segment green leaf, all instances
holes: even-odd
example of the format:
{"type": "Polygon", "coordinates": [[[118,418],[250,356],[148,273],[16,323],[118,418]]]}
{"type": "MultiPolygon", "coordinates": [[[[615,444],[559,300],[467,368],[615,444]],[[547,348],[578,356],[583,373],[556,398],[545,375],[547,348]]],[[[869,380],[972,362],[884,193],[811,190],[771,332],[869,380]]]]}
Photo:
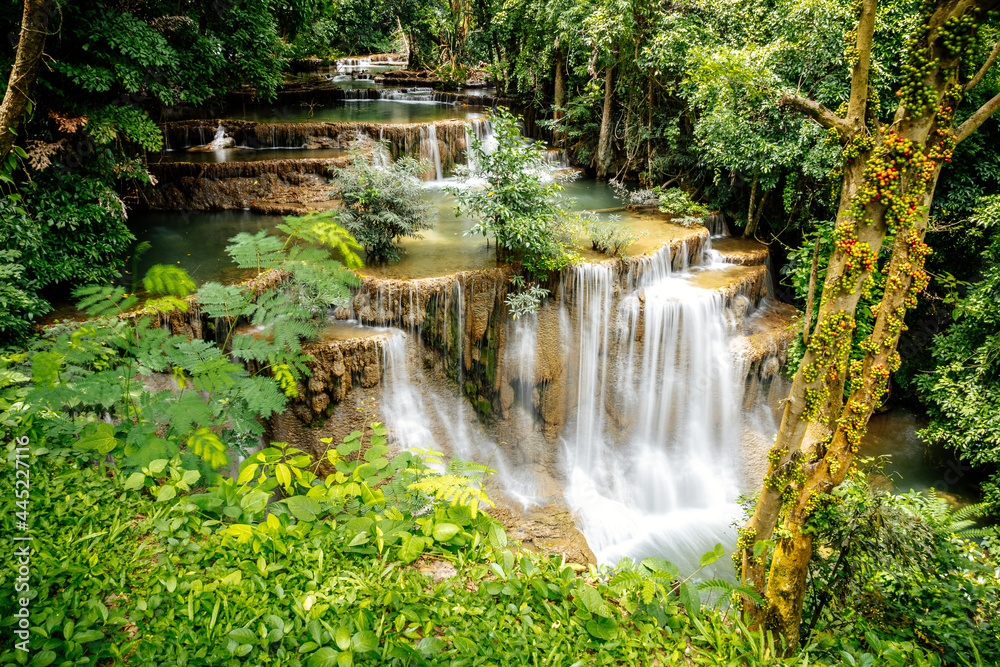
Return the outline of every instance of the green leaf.
{"type": "Polygon", "coordinates": [[[446,542],[452,539],[455,535],[459,533],[461,529],[458,525],[448,522],[441,522],[439,523],[435,523],[433,531],[433,537],[435,541],[442,542],[446,542]]]}
{"type": "Polygon", "coordinates": [[[46,667],[54,662],[57,658],[57,654],[50,650],[42,650],[35,654],[30,664],[33,667],[46,667]]]}
{"type": "Polygon", "coordinates": [[[343,651],[345,651],[349,649],[351,645],[351,634],[350,629],[346,626],[342,625],[337,628],[334,634],[334,639],[338,647],[343,651]]]}
{"type": "Polygon", "coordinates": [[[377,635],[371,631],[362,631],[354,634],[352,638],[352,647],[354,651],[361,652],[374,651],[379,645],[377,635]]]}
{"type": "Polygon", "coordinates": [[[322,647],[310,656],[307,663],[308,667],[334,667],[337,663],[337,658],[338,652],[329,647],[322,647]]]}
{"type": "Polygon", "coordinates": [[[173,499],[176,495],[176,487],[172,485],[165,485],[160,487],[157,493],[157,502],[164,502],[173,499]]]}
{"type": "Polygon", "coordinates": [[[500,524],[494,523],[489,527],[488,537],[490,544],[493,548],[498,550],[506,547],[508,543],[507,537],[503,527],[500,524]]]}
{"type": "Polygon", "coordinates": [[[258,637],[256,633],[250,628],[243,627],[232,630],[228,634],[229,638],[241,644],[253,644],[257,643],[258,637]]]}
{"type": "Polygon", "coordinates": [[[131,474],[123,486],[127,490],[133,490],[141,488],[145,482],[146,476],[143,472],[136,472],[131,474]]]}
{"type": "Polygon", "coordinates": [[[237,484],[245,484],[251,481],[254,477],[259,467],[258,463],[253,463],[248,465],[241,470],[237,480],[237,484]]]}
{"type": "Polygon", "coordinates": [[[86,630],[78,631],[73,637],[73,641],[82,644],[104,638],[104,633],[95,629],[88,629],[86,630]]]}
{"type": "Polygon", "coordinates": [[[679,576],[679,570],[676,565],[663,559],[655,557],[647,557],[641,561],[642,566],[652,572],[664,573],[674,577],[679,576]]]}
{"type": "Polygon", "coordinates": [[[117,447],[118,443],[114,436],[115,428],[113,425],[105,423],[94,424],[92,429],[88,428],[77,444],[80,448],[91,450],[95,450],[100,454],[104,455],[109,453],[117,447]]]}
{"type": "Polygon", "coordinates": [[[399,558],[401,562],[406,563],[412,562],[422,554],[426,546],[426,542],[422,536],[405,533],[402,537],[402,544],[399,550],[399,558]]]}
{"type": "Polygon", "coordinates": [[[679,597],[686,610],[691,617],[697,616],[700,611],[701,603],[701,599],[697,589],[694,585],[689,582],[683,582],[680,586],[679,597]]]}
{"type": "Polygon", "coordinates": [[[165,294],[177,297],[186,297],[196,289],[196,285],[184,269],[174,265],[154,265],[148,271],[142,282],[145,290],[153,294],[165,294]]]}
{"type": "Polygon", "coordinates": [[[712,552],[708,552],[702,555],[699,564],[700,567],[704,567],[718,561],[724,555],[725,551],[724,546],[720,543],[718,543],[712,552]]]}
{"type": "Polygon", "coordinates": [[[320,504],[315,500],[307,496],[296,495],[288,498],[284,501],[289,510],[295,517],[301,521],[312,522],[316,520],[317,516],[322,510],[320,504]]]}
{"type": "Polygon", "coordinates": [[[615,620],[608,618],[597,618],[587,621],[586,626],[588,633],[597,638],[605,641],[613,639],[617,633],[618,625],[615,620]]]}
{"type": "Polygon", "coordinates": [[[64,357],[56,351],[42,351],[34,354],[31,359],[32,371],[32,382],[38,386],[45,387],[51,387],[55,385],[62,367],[64,357]]]}

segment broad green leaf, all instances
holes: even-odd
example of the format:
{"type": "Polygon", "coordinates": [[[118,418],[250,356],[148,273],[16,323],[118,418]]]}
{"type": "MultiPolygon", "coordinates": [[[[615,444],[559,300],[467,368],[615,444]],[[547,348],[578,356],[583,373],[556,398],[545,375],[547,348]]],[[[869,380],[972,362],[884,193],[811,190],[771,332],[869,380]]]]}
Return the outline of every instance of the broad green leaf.
{"type": "Polygon", "coordinates": [[[597,618],[587,621],[586,626],[587,632],[599,639],[607,641],[613,639],[617,632],[618,627],[617,622],[609,618],[597,618]]]}
{"type": "Polygon", "coordinates": [[[374,651],[379,645],[377,635],[371,631],[362,631],[354,634],[351,641],[353,651],[360,652],[374,651]]]}
{"type": "Polygon", "coordinates": [[[145,482],[146,476],[143,472],[136,472],[131,474],[125,483],[124,488],[128,490],[133,490],[141,488],[145,482]]]}
{"type": "Polygon", "coordinates": [[[88,429],[80,439],[77,444],[80,448],[91,450],[95,450],[102,455],[107,454],[114,450],[119,443],[114,436],[115,428],[112,424],[100,423],[95,425],[92,429],[88,429]]]}
{"type": "Polygon", "coordinates": [[[295,517],[301,521],[312,522],[316,520],[317,516],[322,510],[320,504],[312,498],[305,496],[298,495],[289,497],[284,501],[289,510],[295,517]]]}
{"type": "Polygon", "coordinates": [[[422,554],[426,546],[426,543],[423,537],[418,535],[404,534],[402,540],[402,545],[399,550],[399,559],[404,563],[409,563],[415,560],[422,554]]]}
{"type": "Polygon", "coordinates": [[[247,464],[240,473],[237,480],[237,484],[245,484],[251,481],[259,468],[259,464],[255,463],[247,464]]]}
{"type": "Polygon", "coordinates": [[[490,527],[488,537],[491,546],[495,549],[502,549],[507,546],[508,542],[506,534],[502,526],[494,522],[490,527]]]}
{"type": "Polygon", "coordinates": [[[42,650],[35,654],[30,663],[31,667],[47,667],[53,663],[57,658],[57,654],[50,650],[42,650]]]}
{"type": "Polygon", "coordinates": [[[343,651],[345,651],[349,649],[351,645],[351,634],[350,630],[347,626],[341,625],[336,630],[334,634],[334,639],[338,647],[343,651]]]}
{"type": "Polygon", "coordinates": [[[446,542],[452,539],[455,535],[459,533],[461,529],[458,525],[448,522],[440,522],[434,524],[433,535],[434,540],[440,542],[446,542]]]}
{"type": "Polygon", "coordinates": [[[250,628],[242,627],[244,628],[237,628],[229,632],[228,636],[235,641],[239,642],[241,644],[255,644],[258,640],[257,634],[250,628]]]}

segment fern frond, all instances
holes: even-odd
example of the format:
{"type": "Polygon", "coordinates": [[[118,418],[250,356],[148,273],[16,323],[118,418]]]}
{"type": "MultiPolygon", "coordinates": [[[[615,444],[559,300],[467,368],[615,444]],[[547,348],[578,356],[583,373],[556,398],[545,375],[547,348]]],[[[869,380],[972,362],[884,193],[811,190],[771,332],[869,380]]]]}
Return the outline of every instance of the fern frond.
{"type": "Polygon", "coordinates": [[[699,590],[706,591],[715,591],[724,594],[731,593],[735,588],[730,582],[720,579],[713,579],[700,582],[698,585],[699,590]]]}
{"type": "Polygon", "coordinates": [[[261,230],[254,234],[243,232],[231,238],[226,251],[239,268],[263,270],[269,268],[274,263],[281,261],[282,257],[281,251],[284,245],[282,240],[268,234],[267,230],[261,230]]]}
{"type": "Polygon", "coordinates": [[[145,290],[153,294],[170,296],[183,298],[189,295],[196,289],[196,285],[184,269],[178,266],[157,264],[151,267],[142,281],[145,290]]]}
{"type": "Polygon", "coordinates": [[[139,301],[134,295],[125,294],[123,288],[109,285],[90,285],[79,287],[73,290],[73,296],[80,299],[76,307],[93,317],[102,317],[120,314],[131,308],[139,301]]]}
{"type": "Polygon", "coordinates": [[[245,289],[237,285],[223,285],[213,282],[208,282],[198,290],[196,296],[202,312],[208,317],[217,318],[233,318],[240,314],[251,318],[256,308],[254,304],[250,303],[245,289]]]}
{"type": "Polygon", "coordinates": [[[493,502],[481,488],[467,477],[448,474],[443,475],[429,474],[419,481],[408,485],[408,490],[420,491],[439,500],[445,501],[453,505],[462,505],[467,506],[475,512],[481,503],[491,507],[495,506],[493,502]]]}

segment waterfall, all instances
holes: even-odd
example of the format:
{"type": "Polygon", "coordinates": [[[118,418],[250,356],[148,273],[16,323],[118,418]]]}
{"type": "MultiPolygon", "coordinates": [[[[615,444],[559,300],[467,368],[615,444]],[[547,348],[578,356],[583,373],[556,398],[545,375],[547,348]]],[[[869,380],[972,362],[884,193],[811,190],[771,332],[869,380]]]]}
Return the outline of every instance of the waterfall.
{"type": "Polygon", "coordinates": [[[382,348],[384,376],[381,408],[387,428],[403,450],[434,450],[486,465],[498,472],[508,494],[527,503],[532,503],[535,485],[530,472],[510,466],[496,441],[485,433],[474,411],[450,384],[428,376],[421,367],[421,349],[418,330],[408,334],[398,331],[383,341],[382,348]]]}
{"type": "Polygon", "coordinates": [[[204,147],[209,150],[220,150],[226,148],[227,144],[231,146],[233,142],[232,138],[227,141],[224,128],[221,123],[216,128],[213,140],[204,147]]]}
{"type": "MultiPolygon", "coordinates": [[[[779,364],[777,357],[745,362],[747,315],[756,282],[711,260],[708,243],[699,243],[690,258],[688,244],[676,243],[641,259],[575,265],[563,271],[559,290],[538,313],[501,322],[503,343],[495,376],[483,377],[488,337],[479,338],[486,321],[478,288],[456,280],[420,292],[370,293],[371,321],[394,321],[408,329],[385,342],[382,410],[389,428],[406,448],[430,447],[497,468],[504,492],[521,502],[549,504],[561,494],[599,561],[611,563],[622,557],[660,556],[689,572],[697,569],[699,556],[720,541],[732,545],[735,538],[728,526],[741,515],[736,500],[746,468],[740,442],[762,442],[757,435],[773,428],[772,416],[744,392],[744,377],[761,377],[749,394],[766,394],[779,364]],[[427,344],[445,355],[428,355],[427,344]]],[[[725,576],[725,563],[710,576],[725,576]]]]}
{"type": "Polygon", "coordinates": [[[578,351],[570,371],[579,378],[575,425],[565,433],[567,497],[592,550],[602,562],[614,562],[623,556],[638,558],[654,555],[670,560],[688,572],[697,568],[698,555],[729,538],[727,525],[738,516],[736,454],[741,432],[741,388],[728,344],[735,332],[724,293],[691,285],[688,272],[672,273],[670,261],[648,261],[615,305],[611,305],[612,277],[609,272],[585,266],[573,267],[578,351]]]}
{"type": "Polygon", "coordinates": [[[706,216],[704,220],[704,225],[708,228],[709,232],[712,237],[728,237],[729,233],[724,214],[720,212],[713,212],[706,216]]]}
{"type": "Polygon", "coordinates": [[[476,157],[471,149],[474,138],[482,143],[483,150],[488,153],[492,152],[496,146],[492,124],[488,118],[483,118],[470,121],[465,124],[465,134],[466,152],[465,150],[466,163],[472,175],[480,173],[480,166],[476,157]]]}
{"type": "Polygon", "coordinates": [[[429,147],[429,153],[434,166],[435,180],[440,181],[443,179],[443,175],[440,151],[437,138],[436,129],[432,123],[421,130],[421,139],[424,144],[429,147]]]}

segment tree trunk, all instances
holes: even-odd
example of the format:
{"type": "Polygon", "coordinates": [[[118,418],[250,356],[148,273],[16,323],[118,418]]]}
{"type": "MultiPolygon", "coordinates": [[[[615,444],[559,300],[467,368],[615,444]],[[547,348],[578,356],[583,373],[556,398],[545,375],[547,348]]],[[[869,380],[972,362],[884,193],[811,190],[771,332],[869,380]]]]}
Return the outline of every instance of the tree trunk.
{"type": "Polygon", "coordinates": [[[911,68],[902,86],[901,101],[891,125],[883,128],[868,112],[869,67],[877,0],[863,0],[855,43],[857,50],[846,117],[840,117],[818,103],[793,95],[783,95],[780,104],[797,109],[838,134],[846,150],[835,239],[818,308],[817,323],[793,382],[754,515],[740,534],[741,576],[766,598],[763,609],[744,599],[744,608],[752,621],[782,635],[790,652],[797,646],[812,539],[808,526],[811,515],[846,476],[873,411],[885,396],[890,374],[900,365],[896,349],[906,309],[914,306],[928,279],[923,267],[928,248],[923,242],[937,178],[954,147],[1000,107],[998,94],[958,128],[953,128],[954,114],[967,87],[957,82],[961,55],[950,51],[941,35],[963,15],[984,17],[1000,0],[935,0],[908,55],[911,68]],[[879,297],[873,334],[861,341],[854,341],[855,315],[863,289],[879,297]],[[884,281],[871,281],[878,253],[889,231],[896,231],[889,261],[883,268],[884,281]],[[770,568],[765,576],[766,553],[754,557],[753,544],[772,539],[776,542],[770,568]],[[852,350],[861,351],[862,359],[851,361],[852,350]]]}
{"type": "Polygon", "coordinates": [[[753,178],[750,195],[747,219],[747,224],[744,230],[743,239],[752,239],[756,231],[756,226],[759,219],[757,212],[760,206],[757,202],[757,194],[759,182],[759,173],[755,173],[753,178]]]}
{"type": "Polygon", "coordinates": [[[611,135],[612,113],[614,89],[614,66],[610,64],[606,70],[603,112],[596,157],[597,179],[606,179],[610,170],[613,157],[613,141],[611,135]]]}
{"type": "Polygon", "coordinates": [[[20,33],[15,60],[2,103],[0,103],[0,163],[4,160],[14,144],[17,129],[29,107],[31,90],[35,81],[46,38],[50,15],[58,8],[52,0],[25,0],[20,33]]]}
{"type": "Polygon", "coordinates": [[[555,68],[554,87],[554,107],[553,118],[556,123],[556,129],[553,135],[554,145],[558,147],[564,147],[564,141],[565,133],[559,127],[559,123],[564,116],[564,109],[566,101],[565,58],[563,51],[560,48],[557,52],[555,68]]]}

